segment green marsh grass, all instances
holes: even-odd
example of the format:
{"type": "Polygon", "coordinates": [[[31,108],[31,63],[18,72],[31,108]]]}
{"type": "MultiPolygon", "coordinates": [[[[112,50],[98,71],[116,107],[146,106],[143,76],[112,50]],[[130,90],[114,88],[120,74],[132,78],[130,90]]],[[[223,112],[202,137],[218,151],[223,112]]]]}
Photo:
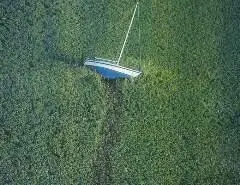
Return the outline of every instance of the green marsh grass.
{"type": "Polygon", "coordinates": [[[134,81],[124,80],[110,82],[103,80],[97,75],[82,66],[84,58],[94,56],[112,59],[117,59],[133,9],[135,1],[101,1],[87,0],[29,1],[25,0],[11,1],[4,0],[0,5],[0,88],[0,184],[150,184],[239,184],[240,180],[239,148],[240,120],[240,57],[239,53],[240,43],[239,3],[233,0],[211,1],[170,0],[166,1],[140,1],[140,21],[135,20],[123,58],[122,65],[139,68],[143,71],[143,75],[134,81]],[[141,28],[141,61],[139,57],[138,22],[141,28]]]}

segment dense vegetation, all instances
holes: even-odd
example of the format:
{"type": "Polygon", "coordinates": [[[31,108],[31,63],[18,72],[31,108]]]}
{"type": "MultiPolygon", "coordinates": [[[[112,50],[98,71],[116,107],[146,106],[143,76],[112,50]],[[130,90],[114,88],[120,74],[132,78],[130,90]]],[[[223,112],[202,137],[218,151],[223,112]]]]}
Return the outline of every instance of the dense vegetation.
{"type": "Polygon", "coordinates": [[[105,81],[81,65],[85,57],[94,56],[114,58],[118,55],[131,15],[135,1],[87,0],[50,1],[42,0],[22,0],[14,1],[2,0],[0,4],[0,154],[0,184],[164,184],[240,184],[240,137],[240,3],[234,0],[210,0],[196,1],[185,0],[141,1],[141,16],[139,21],[135,20],[123,60],[122,65],[140,67],[145,72],[140,78],[133,81],[123,80],[113,82],[105,81]],[[138,22],[141,27],[141,46],[138,42],[138,22]],[[139,57],[139,47],[141,51],[141,61],[139,57]]]}

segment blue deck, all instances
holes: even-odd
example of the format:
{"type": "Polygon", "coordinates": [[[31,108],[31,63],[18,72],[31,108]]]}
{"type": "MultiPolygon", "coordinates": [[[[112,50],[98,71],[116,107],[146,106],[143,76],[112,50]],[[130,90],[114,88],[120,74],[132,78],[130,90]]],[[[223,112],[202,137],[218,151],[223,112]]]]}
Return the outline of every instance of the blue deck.
{"type": "Polygon", "coordinates": [[[95,66],[89,66],[90,68],[91,69],[95,71],[105,78],[108,79],[112,79],[127,78],[131,78],[131,76],[123,73],[119,72],[109,69],[101,67],[95,66]]]}

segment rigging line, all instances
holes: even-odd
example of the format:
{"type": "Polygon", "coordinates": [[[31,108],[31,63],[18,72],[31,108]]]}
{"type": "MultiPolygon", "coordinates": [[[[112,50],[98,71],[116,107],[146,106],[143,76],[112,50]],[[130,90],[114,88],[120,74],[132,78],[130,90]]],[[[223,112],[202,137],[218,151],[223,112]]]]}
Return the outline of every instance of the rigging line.
{"type": "Polygon", "coordinates": [[[137,2],[135,7],[133,15],[128,29],[124,42],[121,50],[120,55],[118,59],[117,63],[118,65],[120,61],[125,47],[129,34],[131,29],[132,25],[135,15],[138,5],[139,2],[137,2]]]}
{"type": "Polygon", "coordinates": [[[140,19],[140,5],[138,5],[138,21],[139,33],[139,37],[138,35],[139,39],[138,37],[139,41],[138,39],[139,43],[139,59],[141,62],[141,32],[140,19]]]}

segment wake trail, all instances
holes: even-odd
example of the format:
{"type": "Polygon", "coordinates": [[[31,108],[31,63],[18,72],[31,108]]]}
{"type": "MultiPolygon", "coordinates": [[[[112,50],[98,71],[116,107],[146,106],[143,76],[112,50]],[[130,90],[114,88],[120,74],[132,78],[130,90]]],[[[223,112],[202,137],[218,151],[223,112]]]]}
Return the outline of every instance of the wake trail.
{"type": "Polygon", "coordinates": [[[105,184],[103,185],[113,184],[113,179],[112,175],[113,171],[112,166],[112,154],[113,150],[119,142],[120,141],[121,119],[122,92],[121,87],[121,83],[117,83],[122,81],[103,81],[105,82],[108,95],[107,102],[107,112],[105,122],[102,126],[100,134],[101,140],[97,148],[95,159],[93,161],[93,184],[100,185],[105,184]]]}

